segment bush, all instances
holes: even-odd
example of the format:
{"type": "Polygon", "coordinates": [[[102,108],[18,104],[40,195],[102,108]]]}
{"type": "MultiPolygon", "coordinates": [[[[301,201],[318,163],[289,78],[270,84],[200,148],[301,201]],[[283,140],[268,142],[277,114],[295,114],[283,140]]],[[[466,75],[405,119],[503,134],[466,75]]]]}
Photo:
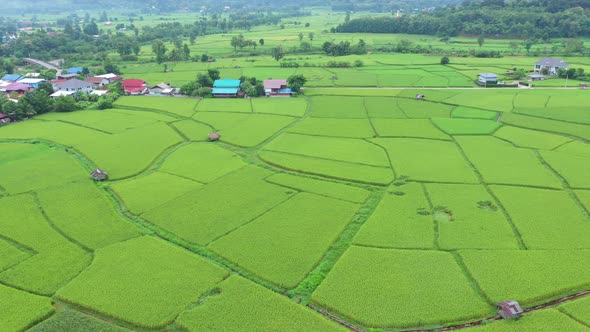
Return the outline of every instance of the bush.
{"type": "Polygon", "coordinates": [[[104,97],[100,97],[97,103],[97,108],[100,110],[109,109],[113,107],[113,101],[110,99],[112,98],[104,97]]]}
{"type": "Polygon", "coordinates": [[[441,58],[440,62],[442,65],[446,65],[450,63],[450,59],[447,57],[445,56],[441,58]]]}

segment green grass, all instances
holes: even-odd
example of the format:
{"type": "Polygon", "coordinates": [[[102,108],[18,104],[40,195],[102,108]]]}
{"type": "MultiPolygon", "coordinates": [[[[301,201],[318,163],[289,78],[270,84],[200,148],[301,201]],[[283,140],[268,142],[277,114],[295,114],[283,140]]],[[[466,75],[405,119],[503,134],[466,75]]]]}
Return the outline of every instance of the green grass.
{"type": "Polygon", "coordinates": [[[483,119],[484,120],[496,120],[498,116],[497,112],[486,111],[482,110],[459,106],[453,109],[451,116],[454,118],[483,119]]]}
{"type": "Polygon", "coordinates": [[[477,178],[454,144],[450,142],[420,139],[400,138],[386,138],[382,139],[376,139],[372,141],[386,148],[394,168],[398,175],[402,175],[409,176],[411,180],[426,181],[464,183],[478,183],[477,178]]]}
{"type": "Polygon", "coordinates": [[[246,167],[229,174],[207,185],[192,191],[176,199],[147,211],[143,213],[143,217],[156,225],[176,234],[181,238],[194,243],[204,245],[232,231],[286,200],[294,194],[293,190],[266,183],[262,179],[272,174],[268,171],[254,167],[246,167]]]}
{"type": "Polygon", "coordinates": [[[484,181],[488,183],[499,184],[527,185],[534,186],[554,188],[561,188],[562,186],[559,180],[542,164],[533,151],[515,147],[511,144],[489,136],[482,136],[478,137],[455,137],[467,156],[483,176],[484,181]]]}
{"type": "Polygon", "coordinates": [[[0,314],[0,325],[4,331],[22,331],[34,324],[45,318],[55,310],[51,305],[51,299],[46,297],[38,296],[2,285],[0,285],[0,314]]]}
{"type": "Polygon", "coordinates": [[[226,174],[234,171],[246,165],[239,156],[232,152],[222,148],[213,143],[193,143],[188,145],[183,146],[168,156],[160,168],[161,171],[187,178],[203,183],[209,183],[226,174]]]}
{"type": "Polygon", "coordinates": [[[173,200],[183,195],[200,187],[200,183],[194,181],[170,174],[161,172],[153,172],[148,175],[114,183],[110,187],[118,196],[122,201],[129,211],[135,214],[139,214],[173,200]]]}
{"type": "Polygon", "coordinates": [[[410,99],[401,98],[396,101],[398,105],[409,118],[421,118],[444,117],[450,117],[451,111],[453,107],[448,105],[437,103],[425,101],[421,101],[410,99]]]}
{"type": "Polygon", "coordinates": [[[88,179],[88,182],[70,184],[43,190],[38,193],[39,200],[48,217],[59,229],[72,238],[89,248],[96,249],[117,242],[126,240],[139,235],[138,231],[131,223],[120,216],[111,202],[88,179]]]}
{"type": "Polygon", "coordinates": [[[436,126],[449,135],[488,135],[494,133],[502,125],[493,120],[477,119],[455,118],[433,118],[432,121],[436,126]]]}
{"type": "Polygon", "coordinates": [[[439,229],[439,237],[440,247],[444,249],[459,249],[463,248],[482,249],[518,249],[518,243],[508,222],[504,217],[501,210],[493,203],[493,199],[482,186],[476,185],[446,184],[427,184],[426,188],[434,206],[443,206],[450,210],[453,219],[449,221],[437,221],[439,229]],[[481,205],[478,202],[491,201],[492,205],[481,205]]]}
{"type": "Polygon", "coordinates": [[[506,209],[522,236],[526,245],[531,249],[589,249],[590,245],[586,240],[590,235],[590,225],[586,216],[567,192],[563,191],[518,187],[492,186],[492,190],[497,196],[506,209]],[[560,211],[556,216],[555,211],[560,211]]]}
{"type": "Polygon", "coordinates": [[[411,183],[400,186],[392,186],[367,221],[361,228],[355,237],[353,243],[360,245],[390,248],[433,248],[435,239],[435,229],[431,215],[418,214],[419,210],[430,210],[428,202],[420,185],[415,183],[411,183]]]}
{"type": "Polygon", "coordinates": [[[491,313],[490,307],[476,292],[467,278],[450,253],[428,251],[392,250],[358,247],[352,246],[336,264],[333,270],[313,294],[312,300],[368,327],[385,327],[406,328],[415,326],[436,325],[472,319],[491,313]]]}
{"type": "Polygon", "coordinates": [[[191,98],[152,97],[139,96],[120,97],[115,104],[118,107],[124,108],[127,107],[133,107],[158,110],[184,117],[189,117],[193,115],[195,107],[197,104],[198,100],[191,98]]]}
{"type": "Polygon", "coordinates": [[[578,332],[588,331],[589,328],[579,323],[555,309],[551,308],[533,312],[526,314],[521,318],[517,320],[504,320],[487,323],[488,324],[470,328],[469,331],[478,332],[541,332],[564,331],[578,332]]]}
{"type": "Polygon", "coordinates": [[[375,136],[375,133],[371,126],[371,123],[366,119],[346,119],[324,118],[307,118],[290,128],[288,132],[301,134],[323,136],[341,137],[350,138],[371,138],[375,136]]]}
{"type": "Polygon", "coordinates": [[[508,299],[516,300],[522,305],[527,306],[568,292],[588,288],[588,269],[580,267],[588,266],[590,258],[589,250],[558,250],[554,251],[536,250],[474,250],[459,252],[468,269],[484,292],[493,302],[499,302],[508,299]]]}
{"type": "Polygon", "coordinates": [[[152,237],[146,236],[117,244],[97,250],[95,258],[91,266],[56,294],[59,299],[89,308],[106,315],[146,328],[162,328],[175,320],[177,315],[193,302],[197,301],[200,295],[224,279],[229,272],[184,250],[152,237]]]}
{"type": "Polygon", "coordinates": [[[347,162],[338,161],[327,159],[321,159],[287,153],[263,150],[258,154],[262,160],[270,164],[286,169],[309,174],[324,176],[331,178],[373,184],[389,184],[393,179],[392,170],[388,167],[365,165],[347,162]]]}
{"type": "Polygon", "coordinates": [[[480,90],[472,90],[459,92],[458,94],[447,99],[444,101],[449,103],[472,108],[476,108],[494,111],[510,111],[513,107],[514,90],[494,90],[490,91],[485,89],[480,90]]]}
{"type": "Polygon", "coordinates": [[[0,152],[3,156],[0,162],[0,184],[4,189],[10,193],[20,193],[62,184],[73,181],[77,181],[89,178],[89,176],[77,162],[74,158],[65,152],[50,148],[44,145],[38,144],[33,145],[29,144],[0,144],[0,152]]]}
{"type": "Polygon", "coordinates": [[[301,98],[257,98],[251,100],[252,104],[253,111],[256,113],[260,113],[280,115],[286,115],[299,117],[303,116],[306,111],[307,107],[307,103],[305,99],[301,98]]]}
{"type": "Polygon", "coordinates": [[[443,140],[450,140],[451,138],[433,125],[432,121],[425,119],[393,119],[378,118],[371,120],[376,130],[380,137],[400,137],[423,138],[427,138],[443,140]]]}
{"type": "Polygon", "coordinates": [[[567,137],[538,131],[509,126],[502,126],[494,135],[499,138],[509,141],[519,147],[549,150],[556,148],[572,140],[567,137]]]}
{"type": "Polygon", "coordinates": [[[1,198],[0,202],[4,207],[0,219],[0,234],[32,250],[36,254],[0,273],[0,281],[4,284],[40,294],[51,295],[77,275],[90,264],[91,258],[89,254],[70,242],[55,230],[44,218],[33,196],[28,194],[1,198]]]}
{"type": "Polygon", "coordinates": [[[121,332],[125,332],[129,330],[98,319],[89,315],[83,314],[77,311],[69,310],[65,310],[57,313],[48,319],[28,330],[31,332],[76,332],[80,331],[121,332]]]}
{"type": "Polygon", "coordinates": [[[360,206],[330,198],[306,193],[300,193],[247,224],[210,244],[209,248],[229,260],[261,277],[287,289],[294,288],[313,268],[320,260],[325,252],[351,220],[355,212],[360,206]]]}
{"type": "Polygon", "coordinates": [[[287,187],[296,189],[301,191],[329,197],[355,203],[363,203],[368,199],[370,192],[364,189],[359,188],[339,183],[325,181],[317,179],[313,179],[308,177],[298,176],[285,173],[273,175],[265,179],[268,182],[287,187]]]}
{"type": "Polygon", "coordinates": [[[263,114],[219,113],[207,112],[202,112],[196,114],[194,118],[199,121],[209,124],[217,130],[221,136],[220,141],[243,147],[252,147],[257,146],[266,141],[279,131],[297,119],[292,117],[263,114]]]}
{"type": "Polygon", "coordinates": [[[345,331],[345,328],[327,319],[307,308],[296,304],[287,298],[237,276],[232,276],[217,286],[218,292],[204,299],[202,304],[182,313],[177,321],[178,325],[186,330],[195,331],[213,330],[220,331],[345,331]]]}
{"type": "Polygon", "coordinates": [[[399,99],[395,98],[387,97],[365,97],[364,100],[364,106],[366,109],[368,116],[372,118],[386,118],[403,119],[407,118],[407,116],[398,104],[399,99]]]}
{"type": "Polygon", "coordinates": [[[542,151],[541,155],[544,160],[564,178],[571,187],[580,188],[585,188],[590,189],[590,164],[590,157],[582,157],[561,152],[549,151],[542,151]]]}

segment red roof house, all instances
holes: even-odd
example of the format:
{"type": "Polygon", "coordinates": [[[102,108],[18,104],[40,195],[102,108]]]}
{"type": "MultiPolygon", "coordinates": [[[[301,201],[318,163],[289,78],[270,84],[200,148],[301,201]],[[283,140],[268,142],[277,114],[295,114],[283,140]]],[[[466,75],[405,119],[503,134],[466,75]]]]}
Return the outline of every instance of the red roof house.
{"type": "Polygon", "coordinates": [[[137,95],[146,94],[148,91],[147,85],[145,81],[137,79],[124,79],[122,85],[124,89],[124,90],[127,95],[137,95]]]}
{"type": "Polygon", "coordinates": [[[506,301],[500,302],[496,304],[497,306],[499,315],[504,319],[514,319],[519,318],[520,314],[522,314],[524,311],[518,302],[510,300],[506,301]]]}
{"type": "Polygon", "coordinates": [[[7,85],[5,89],[7,93],[15,92],[22,93],[23,93],[31,89],[32,88],[28,85],[20,83],[12,83],[12,84],[7,85]]]}
{"type": "Polygon", "coordinates": [[[264,86],[266,96],[291,96],[292,92],[290,88],[288,88],[287,84],[287,80],[281,79],[273,79],[269,80],[264,80],[263,84],[264,86]]]}

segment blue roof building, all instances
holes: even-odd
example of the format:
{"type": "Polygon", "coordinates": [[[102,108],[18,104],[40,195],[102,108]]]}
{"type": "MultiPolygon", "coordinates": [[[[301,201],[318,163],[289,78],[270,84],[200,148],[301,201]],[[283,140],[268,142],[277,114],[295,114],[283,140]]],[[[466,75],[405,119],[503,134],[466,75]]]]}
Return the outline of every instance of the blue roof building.
{"type": "Polygon", "coordinates": [[[24,78],[24,76],[17,74],[8,74],[3,77],[2,78],[3,81],[16,82],[24,78]]]}
{"type": "Polygon", "coordinates": [[[78,74],[83,72],[83,68],[81,67],[73,67],[68,69],[67,70],[67,74],[78,74]]]}
{"type": "Polygon", "coordinates": [[[213,97],[237,97],[239,93],[239,88],[241,83],[240,80],[228,79],[221,79],[214,82],[212,93],[213,97]]]}

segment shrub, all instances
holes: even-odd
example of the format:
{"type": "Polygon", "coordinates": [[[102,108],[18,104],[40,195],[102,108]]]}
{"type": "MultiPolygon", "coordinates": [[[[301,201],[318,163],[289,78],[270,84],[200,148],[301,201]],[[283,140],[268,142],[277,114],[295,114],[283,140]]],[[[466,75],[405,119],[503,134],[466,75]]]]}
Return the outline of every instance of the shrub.
{"type": "Polygon", "coordinates": [[[440,62],[442,65],[446,65],[450,63],[450,59],[447,57],[445,56],[441,58],[440,62]]]}

